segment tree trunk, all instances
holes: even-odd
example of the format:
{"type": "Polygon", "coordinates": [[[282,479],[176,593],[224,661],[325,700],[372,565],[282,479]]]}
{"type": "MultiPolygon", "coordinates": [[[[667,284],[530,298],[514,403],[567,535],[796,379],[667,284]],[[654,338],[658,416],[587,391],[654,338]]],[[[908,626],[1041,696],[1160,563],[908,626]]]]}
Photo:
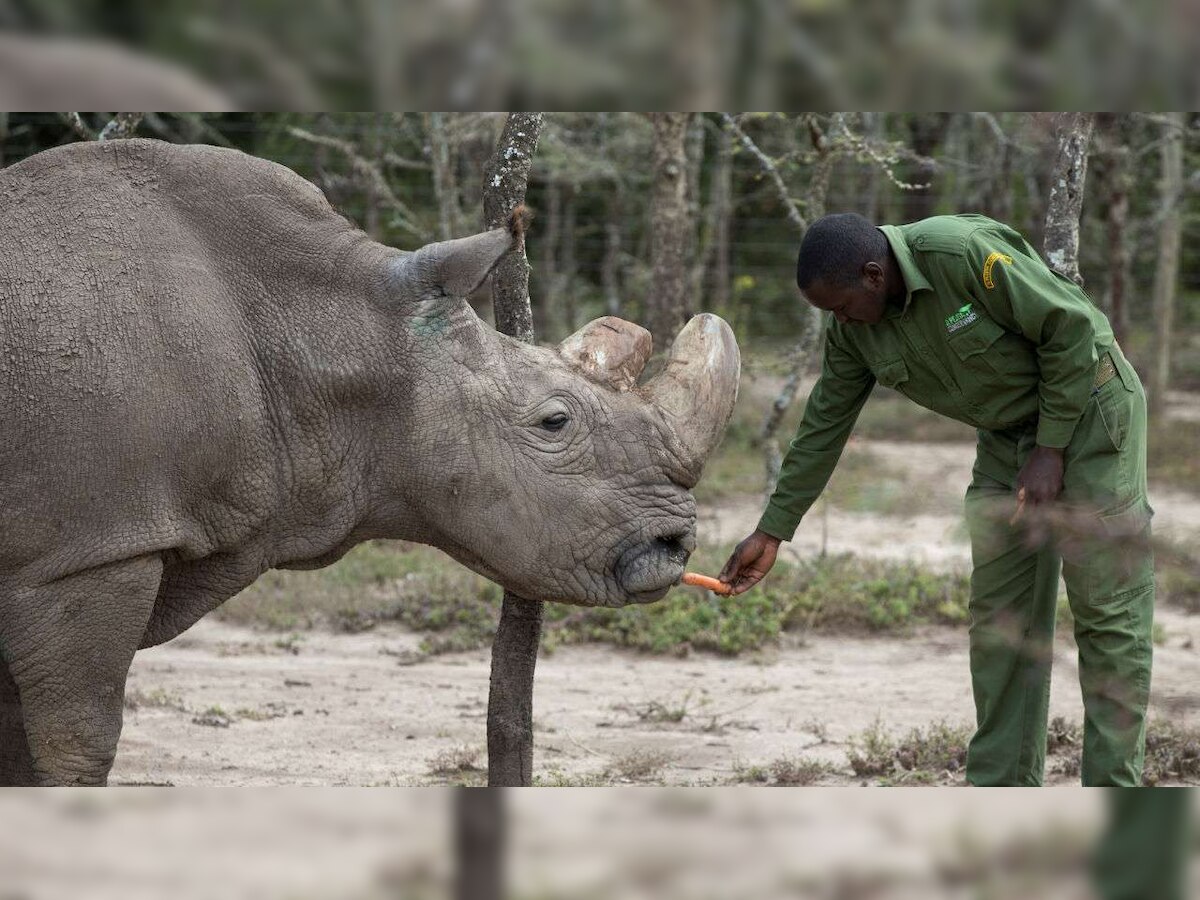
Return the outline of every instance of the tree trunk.
{"type": "Polygon", "coordinates": [[[1179,268],[1182,233],[1181,196],[1183,189],[1183,146],[1184,120],[1182,112],[1166,113],[1169,124],[1162,148],[1162,174],[1161,189],[1162,219],[1154,284],[1154,340],[1153,363],[1150,373],[1149,407],[1152,416],[1162,416],[1166,407],[1166,393],[1169,385],[1172,327],[1179,268]]]}
{"type": "MultiPolygon", "coordinates": [[[[373,179],[365,179],[366,196],[365,223],[365,231],[373,239],[377,241],[382,239],[380,220],[380,204],[381,200],[378,188],[379,181],[373,179]]],[[[368,115],[365,156],[382,171],[382,158],[383,154],[381,113],[376,112],[368,115]]]]}
{"type": "Polygon", "coordinates": [[[601,278],[607,313],[613,316],[620,316],[622,312],[620,281],[622,230],[624,211],[624,199],[622,185],[619,176],[611,187],[607,207],[608,216],[605,226],[605,253],[601,269],[601,278]]]}
{"type": "Polygon", "coordinates": [[[713,174],[713,207],[712,216],[714,224],[712,277],[709,281],[712,293],[712,307],[727,315],[730,309],[732,280],[731,261],[732,179],[732,136],[727,128],[723,127],[719,131],[717,159],[713,174]]]}
{"type": "Polygon", "coordinates": [[[904,222],[913,222],[933,215],[937,198],[933,185],[936,169],[932,156],[944,141],[950,119],[949,114],[943,113],[912,114],[909,124],[911,149],[919,158],[910,162],[905,182],[926,186],[922,188],[904,192],[904,222]]]}
{"type": "Polygon", "coordinates": [[[552,179],[546,185],[544,225],[540,232],[537,253],[539,276],[538,300],[533,307],[535,330],[545,338],[557,333],[556,323],[559,317],[559,270],[557,256],[561,240],[562,218],[562,187],[559,181],[552,179]]]}
{"type": "Polygon", "coordinates": [[[657,352],[663,352],[668,348],[674,335],[687,319],[687,269],[685,256],[689,225],[687,213],[686,183],[687,165],[685,149],[685,139],[689,113],[649,113],[654,132],[651,240],[652,282],[647,313],[647,323],[657,352]]]}
{"type": "Polygon", "coordinates": [[[6,143],[8,139],[8,119],[9,113],[6,111],[0,111],[0,170],[4,167],[6,163],[5,157],[6,143]]]}
{"type": "Polygon", "coordinates": [[[1043,253],[1049,266],[1082,287],[1083,279],[1078,267],[1078,249],[1080,220],[1086,179],[1088,152],[1095,116],[1091,113],[1062,113],[1057,115],[1057,153],[1052,174],[1051,190],[1045,223],[1043,253]]]}
{"type": "Polygon", "coordinates": [[[459,788],[455,793],[455,848],[457,863],[455,894],[456,900],[501,900],[505,895],[505,859],[506,841],[504,792],[466,789],[459,788]]]}
{"type": "Polygon", "coordinates": [[[577,210],[577,187],[568,183],[563,186],[564,199],[562,213],[560,270],[556,293],[560,299],[561,320],[564,324],[564,332],[561,337],[574,332],[578,326],[575,289],[577,272],[576,244],[577,210]]]}
{"type": "MultiPolygon", "coordinates": [[[[532,781],[532,690],[544,605],[504,591],[499,627],[493,645],[488,714],[488,786],[529,786],[532,781]]],[[[493,155],[485,170],[483,201],[485,222],[488,227],[502,226],[513,209],[524,203],[531,166],[544,120],[542,113],[513,113],[509,115],[493,155]]],[[[528,294],[529,267],[523,242],[499,262],[492,275],[492,292],[497,330],[526,342],[534,341],[531,307],[528,294]]]]}
{"type": "Polygon", "coordinates": [[[1108,268],[1102,304],[1112,326],[1116,340],[1120,343],[1125,342],[1129,325],[1127,292],[1131,271],[1131,251],[1128,227],[1130,196],[1133,185],[1132,157],[1127,134],[1129,118],[1126,114],[1097,114],[1096,129],[1099,149],[1097,178],[1103,194],[1108,268]]]}
{"type": "Polygon", "coordinates": [[[457,189],[451,151],[446,131],[445,113],[425,113],[426,130],[430,141],[431,162],[434,192],[439,214],[439,240],[448,240],[459,236],[460,224],[457,189]]]}

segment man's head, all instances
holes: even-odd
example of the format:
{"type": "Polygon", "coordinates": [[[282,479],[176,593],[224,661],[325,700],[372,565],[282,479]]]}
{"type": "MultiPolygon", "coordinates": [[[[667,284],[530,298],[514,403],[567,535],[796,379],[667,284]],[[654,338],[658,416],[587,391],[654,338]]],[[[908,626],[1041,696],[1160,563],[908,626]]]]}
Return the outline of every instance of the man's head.
{"type": "Polygon", "coordinates": [[[889,245],[883,233],[862,216],[852,213],[826,215],[811,225],[803,238],[797,261],[797,285],[810,303],[819,309],[832,312],[840,323],[875,324],[883,319],[888,296],[894,289],[889,245]]]}

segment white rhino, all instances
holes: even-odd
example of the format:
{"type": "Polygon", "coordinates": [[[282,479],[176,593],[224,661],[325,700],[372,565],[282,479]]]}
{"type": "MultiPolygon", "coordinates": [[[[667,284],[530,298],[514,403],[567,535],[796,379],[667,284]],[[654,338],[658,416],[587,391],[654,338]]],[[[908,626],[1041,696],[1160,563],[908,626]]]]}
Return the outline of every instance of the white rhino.
{"type": "Polygon", "coordinates": [[[390,538],[428,543],[528,599],[612,606],[656,600],[679,580],[695,537],[694,483],[727,424],[738,388],[739,354],[729,326],[714,315],[698,315],[679,333],[661,375],[636,384],[652,347],[646,330],[615,318],[595,321],[554,349],[524,345],[485,326],[464,301],[523,232],[519,216],[504,228],[407,252],[376,243],[332,209],[318,188],[286,168],[228,149],[131,140],[57,147],[0,171],[0,772],[0,783],[105,783],[120,732],[125,679],[134,651],[169,640],[270,569],[324,567],[365,539],[390,538]]]}

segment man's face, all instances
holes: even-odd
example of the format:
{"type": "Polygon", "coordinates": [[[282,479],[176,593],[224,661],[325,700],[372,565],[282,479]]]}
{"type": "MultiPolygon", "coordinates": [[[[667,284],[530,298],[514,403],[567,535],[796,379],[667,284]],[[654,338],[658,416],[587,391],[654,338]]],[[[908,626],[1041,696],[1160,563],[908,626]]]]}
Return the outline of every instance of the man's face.
{"type": "Polygon", "coordinates": [[[803,293],[809,303],[821,310],[831,312],[839,322],[851,324],[878,324],[884,317],[886,306],[886,297],[882,267],[873,262],[868,262],[858,281],[842,285],[830,284],[828,280],[814,282],[803,293]]]}

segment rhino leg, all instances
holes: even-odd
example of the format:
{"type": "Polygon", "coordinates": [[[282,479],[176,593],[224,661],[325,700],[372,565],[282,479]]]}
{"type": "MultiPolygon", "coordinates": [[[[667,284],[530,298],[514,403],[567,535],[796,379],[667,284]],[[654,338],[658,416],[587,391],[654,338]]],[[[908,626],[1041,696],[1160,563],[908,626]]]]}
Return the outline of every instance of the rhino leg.
{"type": "Polygon", "coordinates": [[[25,589],[8,594],[0,611],[4,632],[0,639],[21,698],[20,707],[37,783],[44,785],[103,785],[111,768],[121,730],[125,683],[130,664],[152,611],[163,567],[158,556],[143,556],[89,569],[32,589],[25,589]]]}
{"type": "Polygon", "coordinates": [[[33,762],[25,732],[17,687],[11,676],[7,664],[0,660],[0,786],[27,786],[36,784],[33,762]]]}

